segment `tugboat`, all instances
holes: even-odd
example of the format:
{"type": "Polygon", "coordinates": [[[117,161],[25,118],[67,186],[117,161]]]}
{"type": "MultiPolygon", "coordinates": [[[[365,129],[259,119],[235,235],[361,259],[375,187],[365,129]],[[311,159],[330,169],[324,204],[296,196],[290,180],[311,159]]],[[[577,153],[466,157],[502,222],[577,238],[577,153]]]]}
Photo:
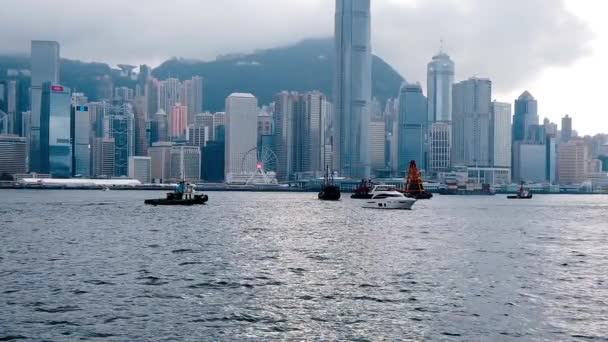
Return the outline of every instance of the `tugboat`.
{"type": "Polygon", "coordinates": [[[403,192],[406,197],[413,198],[417,200],[428,199],[432,199],[433,195],[425,190],[423,185],[423,181],[419,171],[418,172],[417,166],[415,160],[411,160],[406,181],[405,189],[403,192]]]}
{"type": "Polygon", "coordinates": [[[333,173],[330,173],[329,166],[327,166],[326,169],[324,180],[321,190],[318,195],[319,200],[335,201],[339,200],[341,196],[340,188],[334,182],[333,173]]]}
{"type": "Polygon", "coordinates": [[[179,183],[179,184],[175,192],[169,193],[166,194],[166,198],[162,199],[149,199],[144,202],[147,205],[151,205],[156,206],[160,205],[164,206],[169,205],[180,205],[184,206],[201,205],[205,204],[208,200],[208,196],[204,194],[198,195],[195,190],[193,185],[187,184],[183,181],[179,183]]]}
{"type": "Polygon", "coordinates": [[[517,194],[515,195],[510,195],[506,197],[509,199],[532,199],[533,197],[532,193],[525,189],[524,186],[524,184],[526,183],[522,182],[519,190],[517,194]]]}
{"type": "Polygon", "coordinates": [[[371,199],[373,196],[371,192],[373,188],[374,184],[371,180],[362,179],[361,183],[358,186],[354,191],[354,192],[351,196],[352,199],[371,199]]]}

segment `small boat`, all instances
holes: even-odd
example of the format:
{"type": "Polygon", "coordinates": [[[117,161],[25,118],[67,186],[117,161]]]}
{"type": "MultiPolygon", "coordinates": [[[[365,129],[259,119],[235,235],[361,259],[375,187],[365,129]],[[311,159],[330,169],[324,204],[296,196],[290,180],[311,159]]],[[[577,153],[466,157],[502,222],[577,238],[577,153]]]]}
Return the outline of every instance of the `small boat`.
{"type": "Polygon", "coordinates": [[[509,199],[532,199],[533,197],[532,193],[529,191],[525,189],[524,184],[526,183],[522,182],[519,190],[517,194],[515,195],[510,195],[506,197],[509,199]]]}
{"type": "Polygon", "coordinates": [[[374,183],[370,180],[362,179],[361,183],[358,186],[354,191],[354,192],[351,196],[352,199],[371,199],[373,195],[371,193],[374,183]]]}
{"type": "Polygon", "coordinates": [[[341,196],[340,187],[334,183],[333,173],[330,173],[329,167],[327,165],[324,180],[324,182],[318,195],[319,200],[335,201],[339,200],[341,196]]]}
{"type": "Polygon", "coordinates": [[[405,186],[405,190],[403,192],[406,197],[413,198],[418,200],[427,199],[431,199],[434,195],[424,189],[423,182],[422,178],[416,164],[415,160],[411,160],[409,168],[405,186]]]}
{"type": "Polygon", "coordinates": [[[201,195],[195,193],[194,186],[188,185],[185,192],[180,192],[178,191],[166,194],[166,198],[162,199],[150,199],[143,201],[147,205],[151,205],[156,206],[160,205],[164,206],[171,205],[179,205],[184,206],[201,205],[205,204],[208,200],[208,196],[204,194],[199,194],[201,195]]]}
{"type": "Polygon", "coordinates": [[[417,200],[413,198],[406,197],[403,193],[397,191],[394,187],[385,185],[376,185],[372,192],[372,198],[363,205],[363,208],[376,209],[390,209],[397,210],[395,209],[410,210],[417,200]]]}
{"type": "Polygon", "coordinates": [[[110,188],[109,187],[106,187],[102,188],[102,191],[110,191],[110,188]]]}

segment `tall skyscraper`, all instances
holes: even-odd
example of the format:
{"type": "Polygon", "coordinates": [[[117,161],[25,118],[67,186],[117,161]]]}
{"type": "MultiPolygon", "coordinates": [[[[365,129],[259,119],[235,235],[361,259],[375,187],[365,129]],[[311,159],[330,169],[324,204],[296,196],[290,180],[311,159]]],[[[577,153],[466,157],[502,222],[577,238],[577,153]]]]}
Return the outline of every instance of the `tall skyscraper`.
{"type": "Polygon", "coordinates": [[[159,109],[157,113],[154,115],[154,119],[151,123],[151,139],[150,143],[152,144],[158,142],[164,142],[169,141],[168,122],[168,117],[164,110],[159,109]]]}
{"type": "Polygon", "coordinates": [[[257,99],[254,95],[246,93],[232,93],[226,100],[225,158],[225,169],[227,182],[231,178],[232,174],[236,174],[244,172],[254,172],[256,168],[257,159],[255,151],[257,147],[257,124],[258,104],[257,99]],[[251,153],[252,149],[255,152],[251,153]]]}
{"type": "Polygon", "coordinates": [[[567,115],[562,119],[561,134],[561,143],[565,143],[569,142],[572,138],[573,131],[572,128],[572,118],[567,115]]]}
{"type": "Polygon", "coordinates": [[[452,139],[452,125],[448,122],[439,122],[432,123],[429,129],[428,139],[428,162],[427,169],[432,173],[447,172],[451,167],[452,139]]]}
{"type": "Polygon", "coordinates": [[[115,149],[114,140],[115,139],[107,137],[97,137],[92,140],[92,165],[91,169],[93,177],[97,178],[102,177],[112,177],[114,173],[115,164],[114,166],[115,149]]]}
{"type": "Polygon", "coordinates": [[[39,131],[40,135],[40,148],[38,156],[39,160],[37,164],[39,168],[31,171],[46,174],[50,174],[54,177],[59,177],[63,178],[72,176],[72,160],[73,152],[71,140],[71,102],[70,89],[59,85],[55,85],[47,82],[42,85],[42,91],[40,125],[39,131]]]}
{"type": "Polygon", "coordinates": [[[41,111],[42,89],[44,83],[49,82],[52,84],[59,84],[60,48],[58,43],[53,41],[31,41],[31,100],[30,109],[31,113],[30,122],[30,132],[28,132],[30,153],[30,170],[36,172],[42,171],[41,158],[41,111]]]}
{"type": "Polygon", "coordinates": [[[203,78],[198,76],[194,76],[191,80],[184,81],[183,89],[184,89],[183,103],[187,106],[188,110],[188,124],[193,124],[195,120],[195,115],[203,112],[203,78]]]}
{"type": "Polygon", "coordinates": [[[386,165],[385,155],[386,141],[386,135],[385,120],[378,120],[370,122],[370,142],[371,160],[372,174],[377,170],[383,169],[386,165]]]}
{"type": "Polygon", "coordinates": [[[3,81],[0,81],[0,134],[9,134],[22,135],[21,120],[21,112],[24,108],[20,104],[20,96],[21,94],[19,81],[15,80],[7,80],[3,81]]]}
{"type": "Polygon", "coordinates": [[[0,176],[5,174],[10,175],[19,174],[23,174],[27,172],[27,142],[25,138],[20,137],[13,135],[0,135],[0,176]]]}
{"type": "Polygon", "coordinates": [[[284,91],[275,96],[275,113],[274,117],[275,123],[274,151],[278,160],[277,171],[277,178],[281,181],[289,180],[294,173],[295,155],[295,146],[294,146],[296,130],[295,109],[295,103],[298,97],[298,93],[292,93],[284,91]]]}
{"type": "Polygon", "coordinates": [[[72,167],[73,175],[87,178],[91,177],[91,133],[92,133],[89,114],[88,106],[80,105],[72,106],[72,112],[71,123],[72,125],[71,134],[73,154],[72,167]]]}
{"type": "Polygon", "coordinates": [[[406,172],[412,159],[416,162],[419,169],[426,169],[426,143],[425,139],[427,131],[427,100],[423,94],[420,84],[405,84],[401,87],[399,100],[398,133],[398,172],[406,172]]]}
{"type": "Polygon", "coordinates": [[[371,46],[371,21],[370,0],[336,0],[335,27],[335,54],[334,97],[335,129],[336,139],[334,139],[334,166],[345,176],[355,178],[369,177],[371,172],[369,141],[369,131],[371,96],[371,67],[372,63],[371,46]]]}
{"type": "Polygon", "coordinates": [[[147,101],[145,96],[136,96],[133,103],[134,119],[134,135],[135,143],[134,156],[147,156],[147,148],[149,145],[148,137],[149,135],[149,127],[147,119],[148,116],[147,111],[148,107],[147,105],[147,101]]]}
{"type": "Polygon", "coordinates": [[[296,156],[296,172],[307,173],[312,175],[322,172],[322,143],[321,139],[322,123],[321,116],[323,109],[322,107],[326,97],[322,93],[315,91],[301,94],[298,98],[298,104],[296,107],[296,127],[297,131],[295,144],[298,149],[296,156]]]}
{"type": "Polygon", "coordinates": [[[522,141],[528,141],[531,134],[530,131],[539,125],[538,107],[538,103],[528,91],[524,91],[515,102],[515,111],[513,119],[513,136],[512,138],[513,142],[522,141]]]}
{"type": "Polygon", "coordinates": [[[427,67],[427,85],[428,107],[428,121],[431,122],[452,122],[452,86],[454,82],[455,64],[445,52],[441,51],[438,55],[433,56],[432,60],[427,67]]]}
{"type": "Polygon", "coordinates": [[[133,110],[130,102],[119,106],[112,106],[108,108],[109,126],[109,136],[114,139],[115,154],[114,161],[114,176],[119,177],[128,176],[128,165],[129,157],[133,156],[135,151],[134,117],[133,110]]]}
{"type": "Polygon", "coordinates": [[[474,77],[462,82],[455,84],[453,88],[453,126],[452,165],[457,166],[490,166],[490,128],[491,106],[492,82],[488,79],[474,77]]]}
{"type": "Polygon", "coordinates": [[[188,108],[180,103],[176,103],[171,109],[169,117],[169,132],[171,138],[181,138],[185,136],[186,131],[188,124],[188,108]]]}
{"type": "Polygon", "coordinates": [[[170,78],[163,81],[159,82],[158,91],[159,108],[162,109],[167,113],[171,113],[173,106],[178,103],[182,103],[183,90],[182,92],[183,85],[178,79],[170,78]]]}
{"type": "Polygon", "coordinates": [[[510,168],[512,160],[512,130],[511,123],[512,115],[511,104],[494,101],[493,100],[492,107],[490,129],[490,166],[510,168]]]}

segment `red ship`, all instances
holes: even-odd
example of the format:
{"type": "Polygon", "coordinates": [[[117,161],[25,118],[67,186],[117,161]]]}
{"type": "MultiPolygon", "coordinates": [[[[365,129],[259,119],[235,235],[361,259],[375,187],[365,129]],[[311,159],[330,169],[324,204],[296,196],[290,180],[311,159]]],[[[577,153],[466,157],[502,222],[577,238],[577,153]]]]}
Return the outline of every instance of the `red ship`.
{"type": "Polygon", "coordinates": [[[419,200],[424,199],[430,199],[434,196],[429,192],[424,189],[423,181],[415,161],[411,160],[406,181],[405,190],[402,191],[407,197],[414,198],[419,200]]]}

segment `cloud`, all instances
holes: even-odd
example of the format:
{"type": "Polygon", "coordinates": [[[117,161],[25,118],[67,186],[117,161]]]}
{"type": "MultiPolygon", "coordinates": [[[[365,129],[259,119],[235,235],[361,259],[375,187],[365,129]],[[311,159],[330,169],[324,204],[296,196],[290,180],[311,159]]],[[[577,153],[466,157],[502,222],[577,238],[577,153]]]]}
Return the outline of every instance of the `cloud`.
{"type": "MultiPolygon", "coordinates": [[[[219,54],[242,52],[288,44],[310,37],[330,36],[333,32],[334,0],[174,0],[169,2],[157,0],[106,0],[102,1],[60,0],[49,1],[31,0],[3,0],[0,16],[0,32],[11,33],[0,35],[0,53],[28,53],[31,39],[47,39],[60,41],[63,57],[114,63],[159,63],[172,56],[206,59],[212,59],[219,54]]],[[[545,67],[568,65],[587,54],[591,34],[585,24],[567,11],[561,0],[400,0],[373,0],[373,40],[374,52],[384,58],[410,80],[425,81],[425,65],[439,47],[439,38],[445,39],[445,49],[457,63],[457,75],[460,79],[475,75],[492,77],[497,90],[507,92],[537,77],[545,67]]]]}

